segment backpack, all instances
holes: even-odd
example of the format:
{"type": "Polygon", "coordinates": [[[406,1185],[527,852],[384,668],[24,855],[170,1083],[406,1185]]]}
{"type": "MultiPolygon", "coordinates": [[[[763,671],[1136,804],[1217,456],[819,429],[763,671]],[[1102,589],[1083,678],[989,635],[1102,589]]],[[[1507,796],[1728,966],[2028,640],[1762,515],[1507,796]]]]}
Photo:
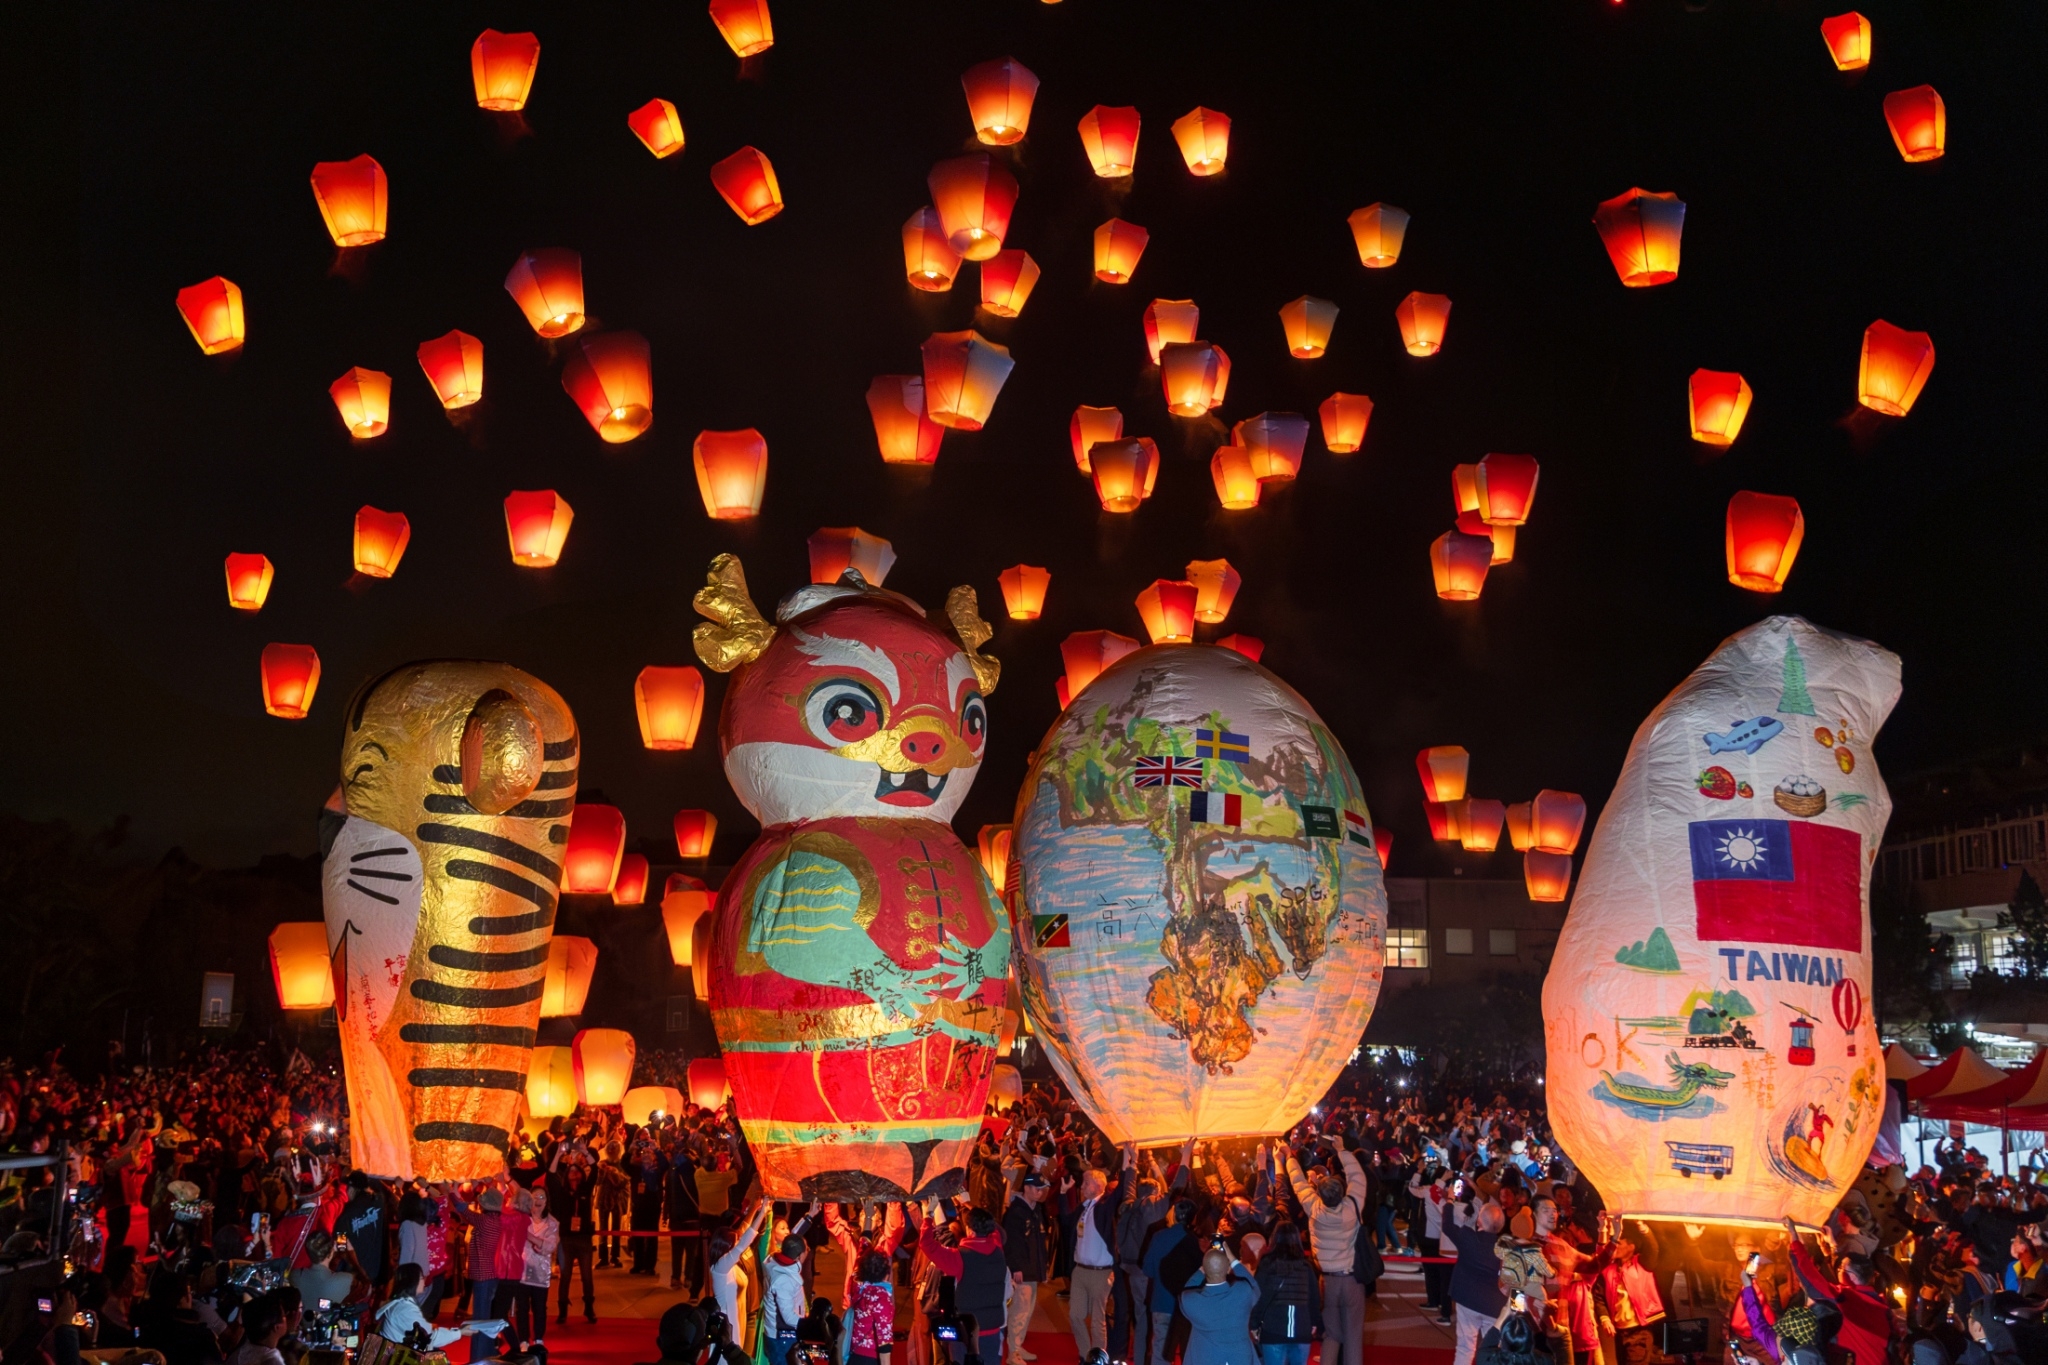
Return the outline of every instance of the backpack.
{"type": "MultiPolygon", "coordinates": [[[[1386,1272],[1386,1265],[1376,1243],[1377,1221],[1377,1205],[1375,1201],[1371,1206],[1359,1206],[1359,1224],[1355,1242],[1353,1276],[1356,1281],[1370,1290],[1386,1272]]],[[[1377,1183],[1369,1181],[1369,1197],[1374,1191],[1372,1187],[1377,1183]]]]}

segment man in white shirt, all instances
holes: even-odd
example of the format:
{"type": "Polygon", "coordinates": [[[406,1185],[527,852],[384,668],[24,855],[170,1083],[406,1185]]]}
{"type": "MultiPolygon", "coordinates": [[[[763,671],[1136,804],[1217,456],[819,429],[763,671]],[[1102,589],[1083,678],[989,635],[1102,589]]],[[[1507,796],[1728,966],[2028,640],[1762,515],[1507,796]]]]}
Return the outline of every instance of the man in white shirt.
{"type": "Polygon", "coordinates": [[[1070,1218],[1074,1241],[1074,1264],[1069,1286],[1068,1315],[1079,1355],[1084,1362],[1092,1350],[1107,1350],[1114,1275],[1115,1218],[1132,1175],[1135,1158],[1134,1148],[1126,1147],[1123,1166],[1113,1187],[1104,1171],[1092,1168],[1084,1174],[1080,1190],[1081,1202],[1070,1218]]]}

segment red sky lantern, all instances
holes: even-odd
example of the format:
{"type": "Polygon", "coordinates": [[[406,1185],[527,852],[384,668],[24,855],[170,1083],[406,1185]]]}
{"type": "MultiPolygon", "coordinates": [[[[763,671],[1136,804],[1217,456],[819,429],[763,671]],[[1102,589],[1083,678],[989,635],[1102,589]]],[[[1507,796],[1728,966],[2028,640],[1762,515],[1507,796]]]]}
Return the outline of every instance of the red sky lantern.
{"type": "Polygon", "coordinates": [[[1154,299],[1146,308],[1143,318],[1147,347],[1153,364],[1161,364],[1163,348],[1170,344],[1195,342],[1199,320],[1199,309],[1192,300],[1154,299]]]}
{"type": "Polygon", "coordinates": [[[1326,449],[1334,454],[1354,453],[1362,447],[1373,408],[1372,400],[1368,396],[1336,392],[1320,405],[1319,413],[1326,449]]]}
{"type": "Polygon", "coordinates": [[[1261,639],[1247,635],[1234,633],[1219,638],[1214,642],[1216,646],[1232,650],[1254,662],[1259,661],[1263,653],[1264,643],[1261,639]]]}
{"type": "Polygon", "coordinates": [[[1231,121],[1227,115],[1199,106],[1170,125],[1188,168],[1194,175],[1206,177],[1222,172],[1226,165],[1231,121]]]}
{"type": "Polygon", "coordinates": [[[1110,631],[1090,631],[1071,634],[1061,644],[1067,700],[1062,705],[1070,704],[1102,672],[1117,660],[1141,647],[1138,640],[1110,631]]]}
{"type": "Polygon", "coordinates": [[[858,527],[820,528],[807,539],[811,582],[815,584],[835,584],[847,569],[858,570],[870,586],[882,586],[897,557],[890,541],[866,532],[858,527]]]}
{"type": "Polygon", "coordinates": [[[471,54],[473,81],[478,107],[495,112],[516,112],[522,110],[529,95],[540,52],[540,43],[532,32],[507,34],[488,28],[474,41],[471,54]]]}
{"type": "Polygon", "coordinates": [[[728,205],[748,225],[757,225],[781,213],[784,203],[772,162],[752,145],[745,147],[714,164],[710,172],[714,186],[728,205]]]}
{"type": "Polygon", "coordinates": [[[683,751],[692,748],[700,726],[705,692],[703,676],[695,666],[648,666],[642,668],[634,684],[635,710],[644,747],[655,751],[683,751]]]}
{"type": "Polygon", "coordinates": [[[1382,826],[1374,825],[1372,831],[1374,848],[1380,860],[1383,871],[1390,867],[1391,853],[1394,841],[1394,837],[1391,831],[1382,826]]]}
{"type": "Polygon", "coordinates": [[[1144,228],[1113,218],[1096,228],[1094,236],[1094,267],[1096,278],[1109,284],[1128,284],[1149,239],[1149,234],[1144,228]]]}
{"type": "Polygon", "coordinates": [[[317,689],[321,669],[319,657],[313,646],[273,643],[263,649],[260,661],[260,680],[265,709],[269,715],[290,720],[303,719],[309,713],[317,689]]]}
{"type": "Polygon", "coordinates": [[[1317,358],[1325,354],[1338,312],[1338,307],[1334,302],[1305,295],[1285,305],[1279,310],[1290,354],[1298,358],[1317,358]]]}
{"type": "Polygon", "coordinates": [[[176,296],[176,306],[205,355],[216,355],[240,348],[245,342],[245,317],[242,293],[237,285],[221,276],[215,276],[205,281],[179,290],[176,296]]]}
{"type": "Polygon", "coordinates": [[[698,918],[691,932],[692,987],[694,998],[701,1003],[709,1003],[709,988],[716,922],[716,914],[706,914],[698,918]]]}
{"type": "Polygon", "coordinates": [[[356,366],[330,385],[330,394],[345,425],[353,439],[371,439],[388,430],[390,383],[388,374],[356,366]]]}
{"type": "Polygon", "coordinates": [[[1790,497],[1740,491],[1731,498],[1726,515],[1726,556],[1730,583],[1753,592],[1774,593],[1782,590],[1803,541],[1804,521],[1798,502],[1790,497]]]}
{"type": "Polygon", "coordinates": [[[995,316],[1009,318],[1020,314],[1040,275],[1040,268],[1029,254],[1020,249],[1009,249],[998,253],[980,264],[981,307],[995,316]]]}
{"type": "Polygon", "coordinates": [[[504,501],[505,517],[513,562],[520,567],[546,568],[556,565],[563,550],[573,517],[573,509],[557,492],[549,490],[513,491],[504,501]]]}
{"type": "Polygon", "coordinates": [[[981,429],[989,418],[994,403],[1014,365],[1008,349],[971,330],[933,334],[922,346],[925,397],[929,418],[943,426],[969,431],[981,429]]]}
{"type": "Polygon", "coordinates": [[[1533,849],[1524,854],[1525,882],[1529,898],[1534,902],[1560,903],[1568,900],[1572,873],[1572,860],[1570,856],[1540,852],[1533,849]]]}
{"type": "Polygon", "coordinates": [[[615,1029],[584,1029],[573,1036],[570,1049],[577,1101],[583,1105],[597,1107],[619,1104],[630,1086],[636,1048],[632,1033],[615,1029]]]}
{"type": "Polygon", "coordinates": [[[365,504],[355,515],[353,537],[353,563],[356,571],[369,577],[388,578],[393,575],[409,543],[410,535],[409,521],[402,513],[386,512],[365,504]]]}
{"type": "Polygon", "coordinates": [[[363,247],[385,239],[388,210],[388,183],[385,171],[375,159],[365,153],[345,162],[322,162],[315,165],[310,179],[317,205],[335,245],[345,248],[363,247]]]}
{"type": "Polygon", "coordinates": [[[1192,582],[1160,579],[1149,586],[1136,597],[1136,605],[1152,644],[1192,643],[1195,606],[1200,594],[1192,582]]]}
{"type": "Polygon", "coordinates": [[[1049,571],[1041,567],[1019,564],[1003,571],[998,576],[1008,616],[1017,620],[1035,620],[1041,616],[1051,576],[1049,571]]]}
{"type": "Polygon", "coordinates": [[[1039,79],[1011,56],[976,64],[963,74],[962,83],[977,138],[987,145],[1009,145],[1020,141],[1026,134],[1039,79]]]}
{"type": "Polygon", "coordinates": [[[701,431],[693,444],[693,461],[701,496],[708,515],[715,520],[743,520],[759,514],[768,470],[768,448],[764,437],[753,427],[734,431],[701,431]]]}
{"type": "Polygon", "coordinates": [[[335,973],[332,969],[324,921],[279,923],[269,936],[268,946],[274,984],[280,1008],[287,1010],[323,1010],[333,1006],[335,973]]]}
{"type": "Polygon", "coordinates": [[[1220,559],[1212,561],[1190,561],[1186,567],[1187,579],[1195,585],[1198,595],[1194,610],[1194,620],[1206,624],[1217,624],[1226,619],[1241,584],[1241,576],[1227,560],[1220,559]]]}
{"type": "Polygon", "coordinates": [[[747,58],[765,51],[774,44],[773,29],[767,0],[711,0],[709,7],[710,15],[720,34],[738,57],[747,58]]]}
{"type": "Polygon", "coordinates": [[[1226,394],[1230,370],[1229,358],[1222,347],[1209,341],[1171,342],[1162,348],[1160,361],[1162,389],[1168,410],[1177,416],[1200,417],[1220,406],[1226,394]]]}
{"type": "Polygon", "coordinates": [[[504,284],[537,334],[551,340],[574,332],[585,324],[585,307],[580,255],[573,250],[558,249],[533,249],[523,253],[509,273],[504,284]]]}
{"type": "Polygon", "coordinates": [[[1097,105],[1080,120],[1079,129],[1085,150],[1095,174],[1104,178],[1130,177],[1134,172],[1135,154],[1141,123],[1138,111],[1132,107],[1112,107],[1097,105]]]}
{"type": "Polygon", "coordinates": [[[928,206],[918,209],[905,223],[901,231],[906,275],[911,286],[927,292],[945,292],[951,290],[963,259],[948,243],[935,210],[928,206]]]}
{"type": "Polygon", "coordinates": [[[926,416],[923,376],[878,375],[866,394],[880,454],[886,464],[933,464],[939,454],[944,428],[926,416]]]}
{"type": "Polygon", "coordinates": [[[568,839],[563,852],[563,875],[560,889],[566,894],[609,895],[616,880],[623,855],[627,829],[624,813],[614,806],[579,802],[573,806],[568,839]]]}
{"type": "Polygon", "coordinates": [[[1465,799],[1467,789],[1470,760],[1469,752],[1461,746],[1432,746],[1417,753],[1416,765],[1426,800],[1440,803],[1465,799]]]}
{"type": "Polygon", "coordinates": [[[1006,167],[988,152],[975,152],[938,162],[928,175],[928,187],[944,233],[951,248],[969,260],[986,260],[1000,251],[1018,195],[1018,184],[1006,167]]]}
{"type": "Polygon", "coordinates": [[[1752,391],[1742,375],[1734,372],[1718,372],[1701,368],[1692,373],[1687,385],[1692,439],[1703,444],[1724,447],[1730,445],[1737,437],[1751,405],[1752,391]]]}
{"type": "Polygon", "coordinates": [[[1159,455],[1155,443],[1148,437],[1099,443],[1090,450],[1091,472],[1101,507],[1109,513],[1131,513],[1152,494],[1159,467],[1159,455]]]}
{"type": "Polygon", "coordinates": [[[1584,827],[1587,811],[1585,799],[1576,793],[1544,789],[1531,802],[1530,847],[1544,853],[1568,855],[1576,851],[1584,827]]]}
{"type": "Polygon", "coordinates": [[[1433,840],[1439,842],[1455,841],[1458,837],[1452,830],[1450,811],[1451,803],[1425,800],[1424,807],[1433,840]]]}
{"type": "Polygon", "coordinates": [[[1411,215],[1400,208],[1382,203],[1375,203],[1351,213],[1348,220],[1362,264],[1368,268],[1385,268],[1393,265],[1398,261],[1411,215]]]}
{"type": "Polygon", "coordinates": [[[731,1092],[722,1059],[706,1057],[693,1060],[686,1069],[686,1082],[692,1103],[706,1109],[718,1109],[730,1099],[731,1092]]]}
{"type": "Polygon", "coordinates": [[[260,611],[266,600],[274,577],[274,567],[267,556],[260,554],[229,553],[224,561],[229,603],[232,608],[252,612],[260,611]]]}
{"type": "Polygon", "coordinates": [[[1263,483],[1285,482],[1294,479],[1299,472],[1309,431],[1307,418],[1295,413],[1267,412],[1237,423],[1233,429],[1232,441],[1248,450],[1254,475],[1263,483]]]}
{"type": "Polygon", "coordinates": [[[1397,307],[1396,314],[1405,349],[1412,355],[1422,357],[1434,355],[1442,348],[1452,301],[1446,296],[1417,291],[1409,293],[1397,307]]]}
{"type": "Polygon", "coordinates": [[[691,860],[708,858],[712,850],[718,823],[716,815],[710,811],[697,809],[684,809],[677,812],[673,821],[673,830],[679,856],[691,860]]]}
{"type": "Polygon", "coordinates": [[[1462,847],[1468,851],[1491,853],[1497,848],[1504,816],[1504,806],[1501,801],[1489,799],[1470,799],[1464,802],[1465,819],[1461,840],[1462,847]]]}
{"type": "Polygon", "coordinates": [[[605,443],[629,442],[648,430],[652,418],[651,351],[646,339],[636,332],[624,331],[582,336],[567,353],[561,384],[605,443]]]}
{"type": "Polygon", "coordinates": [[[628,115],[628,124],[632,132],[656,158],[666,158],[684,149],[686,140],[684,129],[674,104],[666,99],[655,98],[628,115]]]}
{"type": "Polygon", "coordinates": [[[1518,526],[1526,523],[1532,509],[1540,471],[1539,462],[1531,456],[1514,454],[1488,454],[1478,462],[1476,471],[1477,507],[1481,517],[1488,525],[1518,526]]]}
{"type": "Polygon", "coordinates": [[[1437,596],[1449,601],[1471,601],[1480,596],[1493,552],[1492,538],[1466,534],[1453,530],[1439,537],[1431,546],[1431,561],[1437,596]]]}
{"type": "Polygon", "coordinates": [[[599,952],[597,945],[590,938],[556,933],[549,942],[539,1018],[576,1017],[584,1011],[599,952]]]}
{"type": "Polygon", "coordinates": [[[1884,115],[1899,153],[1910,164],[1940,158],[1945,152],[1946,125],[1945,104],[1930,84],[1890,93],[1883,100],[1884,115]]]}
{"type": "Polygon", "coordinates": [[[1821,32],[1837,70],[1859,70],[1868,66],[1870,60],[1872,31],[1870,21],[1859,13],[1851,12],[1825,18],[1821,21],[1821,32]]]}
{"type": "Polygon", "coordinates": [[[1092,407],[1084,405],[1077,407],[1070,421],[1070,442],[1077,467],[1085,474],[1091,472],[1088,452],[1096,443],[1116,440],[1122,437],[1124,420],[1121,411],[1114,407],[1092,407]]]}
{"type": "Polygon", "coordinates": [[[1903,330],[1880,319],[1869,326],[1863,336],[1859,369],[1858,398],[1862,405],[1889,416],[1902,417],[1908,413],[1922,391],[1936,360],[1930,334],[1903,330]]]}
{"type": "Polygon", "coordinates": [[[1527,852],[1533,845],[1532,816],[1533,802],[1522,802],[1507,805],[1505,809],[1505,821],[1512,849],[1517,852],[1527,852]]]}
{"type": "Polygon", "coordinates": [[[1647,287],[1668,283],[1678,277],[1685,204],[1673,193],[1632,189],[1599,205],[1593,220],[1622,284],[1629,287],[1647,287]]]}
{"type": "Polygon", "coordinates": [[[1262,492],[1262,484],[1253,468],[1250,452],[1240,445],[1232,444],[1218,447],[1211,458],[1211,474],[1220,504],[1224,510],[1247,510],[1257,506],[1262,492]]]}
{"type": "Polygon", "coordinates": [[[419,363],[445,409],[452,410],[469,406],[480,400],[483,380],[483,344],[479,339],[459,330],[452,330],[443,336],[421,343],[417,352],[419,363]]]}

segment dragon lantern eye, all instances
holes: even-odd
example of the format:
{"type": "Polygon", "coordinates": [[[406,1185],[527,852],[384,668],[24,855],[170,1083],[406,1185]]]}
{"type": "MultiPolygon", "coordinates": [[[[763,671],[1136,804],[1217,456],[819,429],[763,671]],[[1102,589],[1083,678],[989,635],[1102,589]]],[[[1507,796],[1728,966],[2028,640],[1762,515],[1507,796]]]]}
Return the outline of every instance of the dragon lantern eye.
{"type": "Polygon", "coordinates": [[[985,703],[979,694],[970,694],[962,709],[961,733],[970,747],[979,748],[985,737],[987,726],[987,719],[985,703]]]}
{"type": "Polygon", "coordinates": [[[883,723],[883,707],[873,691],[861,683],[846,679],[838,679],[822,684],[811,693],[806,706],[806,722],[815,736],[834,746],[854,743],[878,733],[883,723]]]}

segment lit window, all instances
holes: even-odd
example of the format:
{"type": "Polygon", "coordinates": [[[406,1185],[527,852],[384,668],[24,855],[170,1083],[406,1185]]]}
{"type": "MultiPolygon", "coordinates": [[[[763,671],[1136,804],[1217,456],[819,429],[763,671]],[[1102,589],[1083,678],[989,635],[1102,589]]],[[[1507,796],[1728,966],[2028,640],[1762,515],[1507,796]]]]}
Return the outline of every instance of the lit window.
{"type": "Polygon", "coordinates": [[[1395,928],[1388,931],[1385,965],[1389,967],[1427,968],[1429,964],[1429,951],[1426,928],[1395,928]]]}
{"type": "Polygon", "coordinates": [[[1488,930],[1489,954],[1495,956],[1513,956],[1517,954],[1516,932],[1513,928],[1504,929],[1497,928],[1488,930]]]}
{"type": "Polygon", "coordinates": [[[1445,932],[1445,953],[1452,955],[1469,955],[1473,953],[1473,931],[1468,928],[1447,928],[1445,932]]]}

